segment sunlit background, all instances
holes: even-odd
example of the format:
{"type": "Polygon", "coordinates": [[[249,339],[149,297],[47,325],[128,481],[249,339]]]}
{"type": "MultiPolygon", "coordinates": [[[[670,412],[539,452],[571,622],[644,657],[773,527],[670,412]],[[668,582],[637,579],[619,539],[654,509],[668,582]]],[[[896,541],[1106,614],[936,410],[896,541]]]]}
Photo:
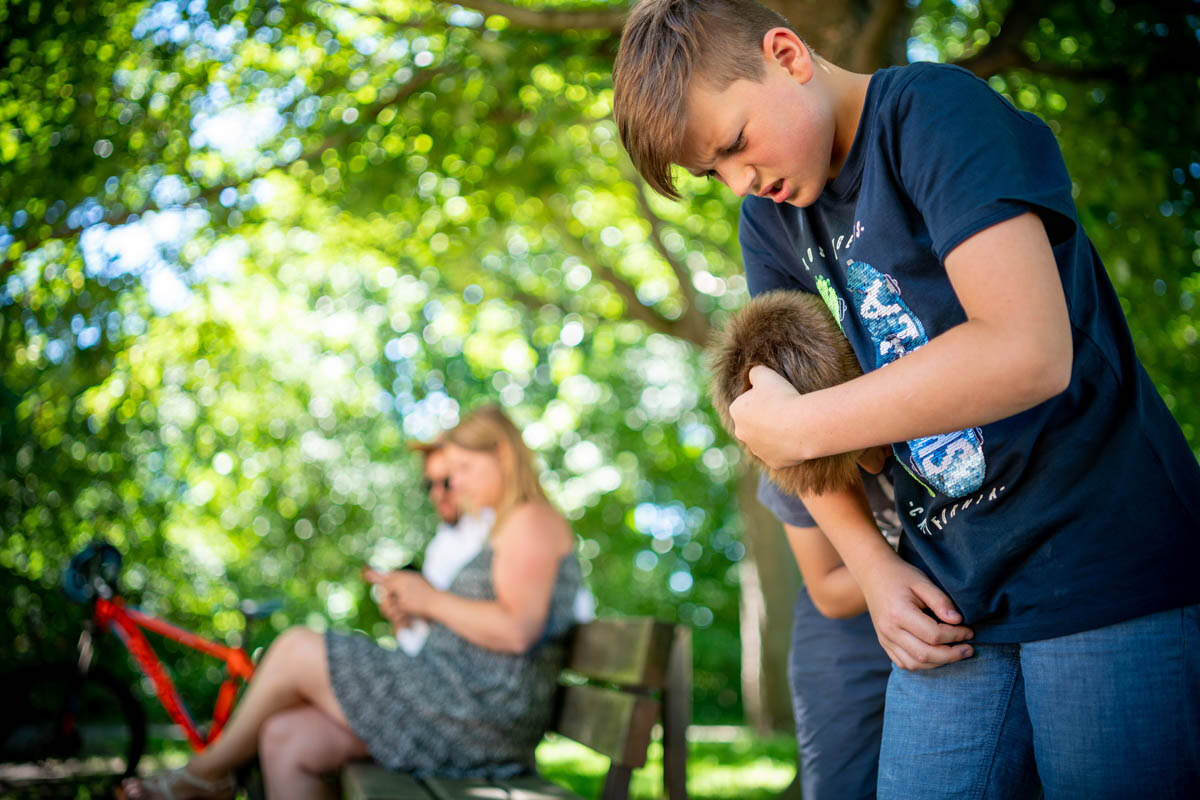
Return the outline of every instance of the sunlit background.
{"type": "MultiPolygon", "coordinates": [[[[687,203],[666,202],[645,190],[622,153],[611,117],[611,68],[622,4],[587,4],[600,21],[565,30],[538,24],[536,10],[580,10],[571,4],[479,8],[427,2],[0,2],[0,562],[5,662],[71,652],[78,616],[54,588],[64,560],[87,540],[102,535],[126,552],[125,588],[145,607],[232,642],[242,640],[237,598],[283,597],[286,606],[255,637],[260,644],[290,623],[388,633],[359,575],[362,564],[401,565],[431,537],[434,521],[405,441],[430,438],[483,400],[504,405],[539,458],[544,485],[576,529],[579,555],[603,614],[654,614],[695,628],[696,720],[785,729],[791,713],[782,668],[796,578],[778,529],[750,501],[755,480],[708,406],[701,349],[713,326],[748,299],[736,249],[736,198],[701,180],[682,178],[687,203]]],[[[1075,177],[1079,210],[1116,283],[1142,358],[1193,445],[1200,448],[1200,383],[1195,296],[1200,287],[1198,4],[1052,2],[1033,13],[1025,2],[906,2],[867,65],[925,59],[968,62],[1017,105],[1050,120],[1075,177]]],[[[856,32],[824,29],[815,46],[834,57],[864,58],[856,32]]],[[[182,660],[175,672],[191,695],[212,694],[210,665],[182,660]]],[[[827,3],[861,26],[872,3],[827,3]]]]}

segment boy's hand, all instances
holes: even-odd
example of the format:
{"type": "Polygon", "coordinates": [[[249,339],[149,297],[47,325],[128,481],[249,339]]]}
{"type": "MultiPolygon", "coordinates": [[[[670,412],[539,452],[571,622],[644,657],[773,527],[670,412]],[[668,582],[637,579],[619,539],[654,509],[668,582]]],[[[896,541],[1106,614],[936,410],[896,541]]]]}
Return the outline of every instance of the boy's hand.
{"type": "Polygon", "coordinates": [[[908,670],[926,669],[962,660],[973,655],[973,648],[961,642],[973,636],[973,630],[958,624],[963,620],[949,597],[916,568],[897,558],[880,563],[861,583],[870,614],[880,642],[892,662],[898,667],[908,670]],[[924,609],[932,611],[941,622],[925,614],[924,609]]]}
{"type": "Polygon", "coordinates": [[[767,367],[759,365],[751,368],[748,374],[751,388],[733,401],[729,410],[735,425],[735,435],[743,444],[769,467],[778,469],[798,463],[803,459],[794,455],[798,444],[791,435],[796,418],[795,403],[801,396],[785,378],[767,367]]]}

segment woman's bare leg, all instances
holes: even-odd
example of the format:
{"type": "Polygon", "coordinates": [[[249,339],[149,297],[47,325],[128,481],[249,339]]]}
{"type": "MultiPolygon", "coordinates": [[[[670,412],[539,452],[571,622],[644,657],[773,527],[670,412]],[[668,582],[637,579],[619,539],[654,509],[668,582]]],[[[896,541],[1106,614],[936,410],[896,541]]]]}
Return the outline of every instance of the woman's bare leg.
{"type": "Polygon", "coordinates": [[[283,798],[301,800],[331,800],[336,796],[322,776],[348,761],[368,755],[366,746],[350,729],[313,706],[302,706],[277,713],[268,718],[260,730],[259,755],[268,799],[283,798]]]}
{"type": "MultiPolygon", "coordinates": [[[[345,727],[349,727],[331,686],[323,635],[304,628],[291,628],[279,637],[268,650],[224,731],[215,743],[191,759],[186,768],[191,775],[206,781],[220,781],[257,752],[259,731],[266,720],[275,713],[302,705],[314,706],[345,727]]],[[[131,780],[126,782],[128,797],[135,799],[147,796],[143,786],[131,780]]],[[[177,793],[183,798],[200,794],[188,787],[178,786],[177,793]]]]}
{"type": "Polygon", "coordinates": [[[305,704],[314,706],[345,727],[350,727],[332,690],[323,635],[305,628],[290,628],[274,642],[258,667],[246,693],[240,701],[226,729],[214,744],[193,758],[188,769],[198,777],[209,779],[220,778],[256,754],[259,731],[268,717],[282,710],[305,704]]]}

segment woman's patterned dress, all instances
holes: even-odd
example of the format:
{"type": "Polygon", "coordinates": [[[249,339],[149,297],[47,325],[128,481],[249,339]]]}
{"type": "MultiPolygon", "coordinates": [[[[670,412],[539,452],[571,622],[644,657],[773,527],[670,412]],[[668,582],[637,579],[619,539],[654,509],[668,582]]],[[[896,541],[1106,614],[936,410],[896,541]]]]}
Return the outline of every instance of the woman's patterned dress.
{"type": "MultiPolygon", "coordinates": [[[[333,690],[355,733],[364,740],[376,761],[391,769],[453,777],[502,778],[533,771],[535,748],[549,723],[558,674],[564,663],[566,635],[573,623],[573,603],[582,581],[579,563],[573,553],[563,559],[554,586],[546,628],[539,643],[522,655],[503,653],[477,646],[440,624],[432,622],[429,638],[416,656],[380,647],[365,635],[328,633],[325,640],[333,690]]],[[[459,572],[448,591],[472,599],[495,600],[492,578],[492,548],[486,544],[478,555],[459,572]]]]}

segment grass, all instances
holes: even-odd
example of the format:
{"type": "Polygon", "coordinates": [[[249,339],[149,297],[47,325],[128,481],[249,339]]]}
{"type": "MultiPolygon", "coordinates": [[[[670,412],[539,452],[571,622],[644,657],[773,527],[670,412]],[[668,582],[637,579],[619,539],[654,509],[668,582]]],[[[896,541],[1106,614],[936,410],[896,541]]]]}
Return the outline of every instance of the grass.
{"type": "MultiPolygon", "coordinates": [[[[790,734],[757,739],[742,729],[736,729],[736,735],[688,743],[688,793],[690,800],[764,800],[775,797],[790,784],[795,774],[796,743],[790,734]]],[[[599,798],[609,760],[567,739],[550,736],[537,749],[537,761],[540,774],[587,798],[599,798]]],[[[630,796],[642,800],[662,797],[662,745],[651,743],[646,766],[634,772],[630,796]]]]}
{"type": "MultiPolygon", "coordinates": [[[[793,736],[784,735],[761,738],[752,736],[744,728],[707,729],[697,727],[696,732],[702,740],[688,742],[688,792],[690,800],[772,800],[791,782],[795,772],[796,745],[793,736]]],[[[568,739],[551,735],[537,749],[538,770],[543,776],[586,798],[599,798],[608,766],[608,759],[568,739]]],[[[55,775],[49,769],[39,780],[8,783],[0,772],[0,798],[21,800],[74,800],[106,796],[105,788],[111,785],[111,780],[82,774],[55,775]]],[[[663,796],[661,743],[650,744],[646,766],[634,772],[631,787],[631,797],[637,800],[657,799],[663,796]]],[[[143,771],[181,766],[191,754],[186,744],[174,737],[152,736],[141,767],[143,771]]]]}

